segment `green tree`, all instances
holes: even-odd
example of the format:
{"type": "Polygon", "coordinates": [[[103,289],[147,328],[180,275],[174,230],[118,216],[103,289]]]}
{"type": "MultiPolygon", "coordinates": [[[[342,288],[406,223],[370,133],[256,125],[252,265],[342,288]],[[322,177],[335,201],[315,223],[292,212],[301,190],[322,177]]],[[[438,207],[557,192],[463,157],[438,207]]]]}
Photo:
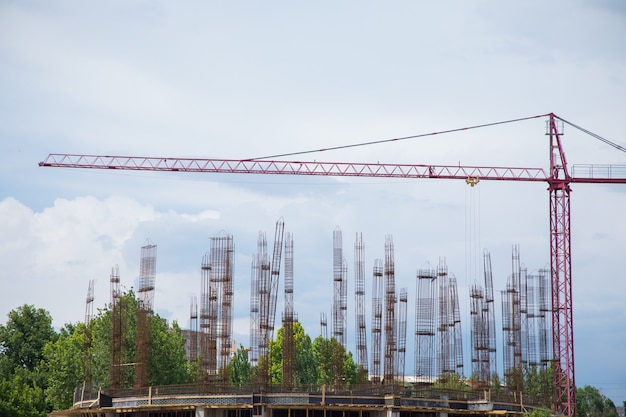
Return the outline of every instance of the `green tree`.
{"type": "Polygon", "coordinates": [[[24,305],[12,311],[8,314],[9,319],[6,325],[0,325],[0,351],[6,359],[2,366],[8,366],[8,369],[2,369],[4,376],[18,368],[23,368],[33,372],[43,358],[43,347],[50,341],[54,341],[58,336],[52,326],[52,319],[49,313],[43,309],[37,309],[31,305],[24,305]]]}
{"type": "Polygon", "coordinates": [[[181,384],[190,382],[190,372],[185,353],[185,338],[177,322],[173,322],[171,326],[168,325],[166,320],[157,315],[150,317],[151,335],[152,339],[150,369],[150,385],[157,385],[181,384]]]}
{"type": "Polygon", "coordinates": [[[496,371],[492,374],[491,381],[491,389],[493,393],[498,394],[502,393],[503,392],[503,388],[501,380],[499,375],[496,371]]]}
{"type": "MultiPolygon", "coordinates": [[[[110,304],[99,310],[91,322],[91,345],[92,375],[91,385],[95,387],[110,387],[111,367],[112,320],[113,316],[110,304]]],[[[134,380],[134,367],[126,364],[131,364],[135,362],[136,317],[138,306],[138,302],[133,291],[129,290],[120,297],[116,308],[120,308],[122,321],[122,335],[121,339],[122,349],[121,363],[125,366],[121,366],[121,387],[132,387],[134,380]]]]}
{"type": "Polygon", "coordinates": [[[597,388],[588,385],[581,388],[577,388],[576,395],[576,412],[579,417],[617,417],[617,413],[615,405],[610,399],[600,393],[597,388]]]}
{"type": "Polygon", "coordinates": [[[248,384],[251,380],[251,366],[248,357],[248,350],[242,346],[240,346],[229,364],[229,382],[234,385],[241,386],[248,384]]]}
{"type": "Polygon", "coordinates": [[[524,416],[529,417],[552,417],[552,412],[548,409],[533,409],[533,411],[524,414],[524,416]]]}
{"type": "Polygon", "coordinates": [[[283,329],[281,326],[276,333],[276,339],[271,339],[269,342],[269,355],[268,372],[269,380],[271,384],[282,384],[282,374],[283,354],[282,350],[283,340],[283,329]]]}
{"type": "Polygon", "coordinates": [[[317,366],[318,384],[324,384],[333,387],[339,387],[348,384],[355,384],[358,380],[358,369],[352,357],[351,351],[348,355],[343,345],[334,338],[328,339],[319,336],[312,342],[312,351],[313,357],[317,366]]]}
{"type": "Polygon", "coordinates": [[[46,399],[53,409],[67,409],[73,404],[73,395],[76,388],[84,382],[85,370],[84,354],[85,350],[85,325],[81,323],[77,325],[66,324],[57,340],[48,342],[44,348],[45,365],[44,370],[48,379],[48,386],[46,390],[46,399]]]}
{"type": "MultiPolygon", "coordinates": [[[[315,384],[317,381],[317,368],[313,357],[310,337],[306,334],[302,325],[300,322],[293,322],[294,376],[294,381],[300,384],[315,384]]],[[[283,348],[284,328],[282,327],[277,330],[275,339],[270,340],[269,347],[269,362],[268,371],[271,383],[276,384],[283,384],[283,348]]]]}
{"type": "Polygon", "coordinates": [[[540,368],[533,366],[524,366],[524,394],[535,403],[548,407],[552,407],[552,396],[553,376],[551,367],[544,368],[540,368]]]}
{"type": "Polygon", "coordinates": [[[45,400],[44,391],[48,383],[48,379],[45,373],[44,346],[49,342],[56,340],[58,336],[52,326],[52,319],[49,313],[43,309],[37,309],[31,305],[24,305],[8,313],[7,325],[0,325],[0,409],[5,415],[28,416],[45,416],[51,409],[45,400]]]}
{"type": "Polygon", "coordinates": [[[310,337],[304,333],[304,330],[300,323],[296,323],[302,331],[302,337],[297,339],[296,335],[300,332],[294,332],[294,338],[296,341],[296,361],[297,365],[296,380],[299,384],[304,385],[316,384],[318,378],[317,367],[313,355],[312,342],[310,337]],[[298,345],[298,339],[300,340],[298,345]]]}
{"type": "MultiPolygon", "coordinates": [[[[191,371],[185,357],[185,339],[180,328],[175,321],[169,326],[166,320],[156,315],[149,316],[149,322],[151,339],[150,370],[150,385],[181,384],[191,382],[191,371]]],[[[99,311],[91,322],[91,333],[92,337],[91,346],[92,374],[92,386],[110,386],[112,316],[111,305],[99,311]]],[[[135,362],[135,346],[138,303],[134,293],[131,289],[122,295],[118,304],[121,308],[122,324],[122,356],[121,383],[122,387],[132,387],[134,380],[134,367],[126,364],[131,364],[135,362]]]]}
{"type": "Polygon", "coordinates": [[[44,389],[36,384],[33,384],[32,379],[28,374],[32,372],[25,369],[17,369],[15,373],[8,379],[0,380],[0,416],[23,417],[45,417],[50,409],[45,400],[44,389]]]}

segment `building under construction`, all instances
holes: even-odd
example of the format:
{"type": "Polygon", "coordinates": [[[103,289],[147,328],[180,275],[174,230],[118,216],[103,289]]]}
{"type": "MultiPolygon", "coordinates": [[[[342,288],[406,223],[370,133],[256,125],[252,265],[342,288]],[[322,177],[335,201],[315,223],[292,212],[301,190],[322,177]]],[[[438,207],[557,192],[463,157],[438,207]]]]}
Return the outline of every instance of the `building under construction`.
{"type": "MultiPolygon", "coordinates": [[[[484,286],[475,284],[469,289],[471,362],[471,375],[465,375],[462,324],[457,281],[442,258],[436,268],[422,268],[417,271],[415,297],[410,301],[406,287],[397,291],[393,237],[385,237],[383,257],[374,259],[372,271],[370,325],[368,330],[365,301],[367,297],[365,243],[361,233],[357,233],[354,245],[354,295],[356,363],[360,373],[358,383],[339,383],[332,386],[299,383],[293,327],[298,321],[294,303],[294,239],[281,218],[276,224],[271,254],[264,231],[259,233],[251,270],[249,362],[257,373],[248,386],[231,386],[228,381],[228,370],[234,348],[232,340],[234,289],[234,238],[227,234],[213,237],[200,265],[200,296],[190,298],[190,329],[186,331],[188,359],[201,365],[201,382],[195,385],[151,387],[149,371],[150,334],[148,325],[153,309],[156,268],[156,246],[148,241],[141,249],[133,388],[121,389],[127,383],[124,339],[123,308],[118,267],[114,267],[110,275],[112,323],[110,387],[77,395],[74,408],[54,415],[274,417],[371,417],[392,414],[405,417],[447,415],[519,414],[533,407],[534,398],[523,397],[522,367],[546,368],[549,364],[550,330],[547,317],[551,310],[549,281],[545,269],[529,275],[520,260],[519,247],[513,246],[512,271],[502,295],[502,352],[505,387],[499,394],[492,392],[497,356],[493,277],[490,253],[484,252],[484,286]],[[269,345],[274,336],[276,308],[281,274],[283,278],[284,308],[282,315],[282,382],[278,383],[270,378],[268,366],[269,345]],[[407,375],[406,362],[409,305],[414,302],[415,319],[412,375],[407,375]]],[[[341,229],[333,230],[332,275],[327,282],[333,286],[332,337],[345,349],[347,342],[348,270],[343,251],[341,229]]],[[[327,339],[326,312],[321,312],[320,332],[327,339]]],[[[91,286],[87,298],[86,325],[93,296],[91,286]]],[[[534,403],[546,405],[544,397],[534,403]]]]}

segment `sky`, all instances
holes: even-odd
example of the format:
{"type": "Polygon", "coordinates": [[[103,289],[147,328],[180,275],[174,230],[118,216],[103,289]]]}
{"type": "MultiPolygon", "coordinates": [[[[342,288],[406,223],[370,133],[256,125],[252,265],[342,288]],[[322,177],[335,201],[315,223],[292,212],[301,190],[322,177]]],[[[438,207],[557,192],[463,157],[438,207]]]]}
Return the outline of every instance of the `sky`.
{"type": "MultiPolygon", "coordinates": [[[[95,280],[95,310],[108,304],[110,268],[118,264],[123,288],[136,287],[141,246],[149,239],[158,246],[155,309],[161,316],[188,328],[190,298],[200,292],[200,264],[213,236],[232,234],[236,247],[234,333],[237,344],[249,345],[250,272],[259,232],[265,232],[272,246],[276,220],[282,218],[294,241],[294,308],[308,335],[319,336],[319,313],[332,311],[332,231],[340,227],[348,270],[348,347],[354,351],[353,245],[356,233],[364,233],[366,271],[371,271],[375,258],[384,258],[385,235],[393,236],[397,287],[408,289],[408,353],[413,351],[415,276],[417,269],[436,266],[443,258],[458,282],[465,336],[465,374],[470,375],[468,286],[482,281],[482,250],[491,252],[497,305],[511,270],[512,247],[519,244],[521,260],[530,273],[549,267],[549,203],[546,183],[481,182],[473,188],[461,181],[165,173],[42,168],[37,165],[50,153],[246,159],[428,133],[553,113],[625,147],[626,48],[626,5],[618,0],[540,2],[456,1],[177,2],[142,0],[97,2],[0,0],[0,317],[25,303],[49,310],[56,327],[84,320],[88,281],[95,280]]],[[[618,404],[626,399],[626,275],[624,269],[626,185],[574,185],[571,199],[572,259],[576,384],[594,386],[618,404]]],[[[298,160],[535,167],[548,168],[549,146],[544,117],[481,129],[299,156],[298,160]]],[[[568,164],[626,164],[625,154],[565,124],[563,141],[568,164]]],[[[366,273],[366,297],[370,298],[371,272],[366,273]]],[[[413,373],[412,353],[407,354],[407,374],[413,373]]],[[[280,292],[277,318],[283,305],[280,292]]]]}

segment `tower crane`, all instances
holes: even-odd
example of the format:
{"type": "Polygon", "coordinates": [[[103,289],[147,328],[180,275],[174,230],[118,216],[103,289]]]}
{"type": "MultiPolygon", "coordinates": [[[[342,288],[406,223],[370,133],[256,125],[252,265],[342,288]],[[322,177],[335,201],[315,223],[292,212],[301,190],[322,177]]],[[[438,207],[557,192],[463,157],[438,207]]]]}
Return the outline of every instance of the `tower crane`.
{"type": "MultiPolygon", "coordinates": [[[[267,158],[243,159],[176,158],[71,154],[50,154],[38,165],[44,167],[56,167],[148,171],[300,175],[317,176],[339,176],[413,179],[460,179],[473,186],[480,181],[510,181],[541,182],[548,183],[550,219],[550,273],[552,286],[553,372],[554,413],[576,417],[576,390],[575,386],[572,299],[570,200],[571,184],[584,183],[626,184],[626,167],[586,165],[569,168],[562,144],[562,133],[558,128],[558,121],[573,126],[626,153],[625,148],[591,133],[551,113],[512,121],[547,117],[547,134],[550,144],[549,169],[520,167],[413,164],[361,163],[342,162],[288,161],[267,158]]],[[[468,130],[464,128],[439,133],[468,130]]],[[[398,139],[414,138],[427,135],[420,135],[398,139]]],[[[279,157],[301,153],[275,155],[279,157]]],[[[378,141],[359,145],[384,142],[378,141]]]]}

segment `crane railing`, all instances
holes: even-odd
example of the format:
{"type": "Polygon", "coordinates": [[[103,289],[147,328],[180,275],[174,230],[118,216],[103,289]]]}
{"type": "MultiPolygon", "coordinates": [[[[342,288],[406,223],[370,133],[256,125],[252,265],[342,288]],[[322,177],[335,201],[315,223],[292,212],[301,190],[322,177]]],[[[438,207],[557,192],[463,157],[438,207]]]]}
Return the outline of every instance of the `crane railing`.
{"type": "Polygon", "coordinates": [[[622,180],[617,182],[623,183],[626,178],[626,165],[587,164],[576,164],[572,166],[571,171],[572,177],[579,179],[595,179],[602,180],[602,182],[608,182],[605,180],[622,180]]]}

